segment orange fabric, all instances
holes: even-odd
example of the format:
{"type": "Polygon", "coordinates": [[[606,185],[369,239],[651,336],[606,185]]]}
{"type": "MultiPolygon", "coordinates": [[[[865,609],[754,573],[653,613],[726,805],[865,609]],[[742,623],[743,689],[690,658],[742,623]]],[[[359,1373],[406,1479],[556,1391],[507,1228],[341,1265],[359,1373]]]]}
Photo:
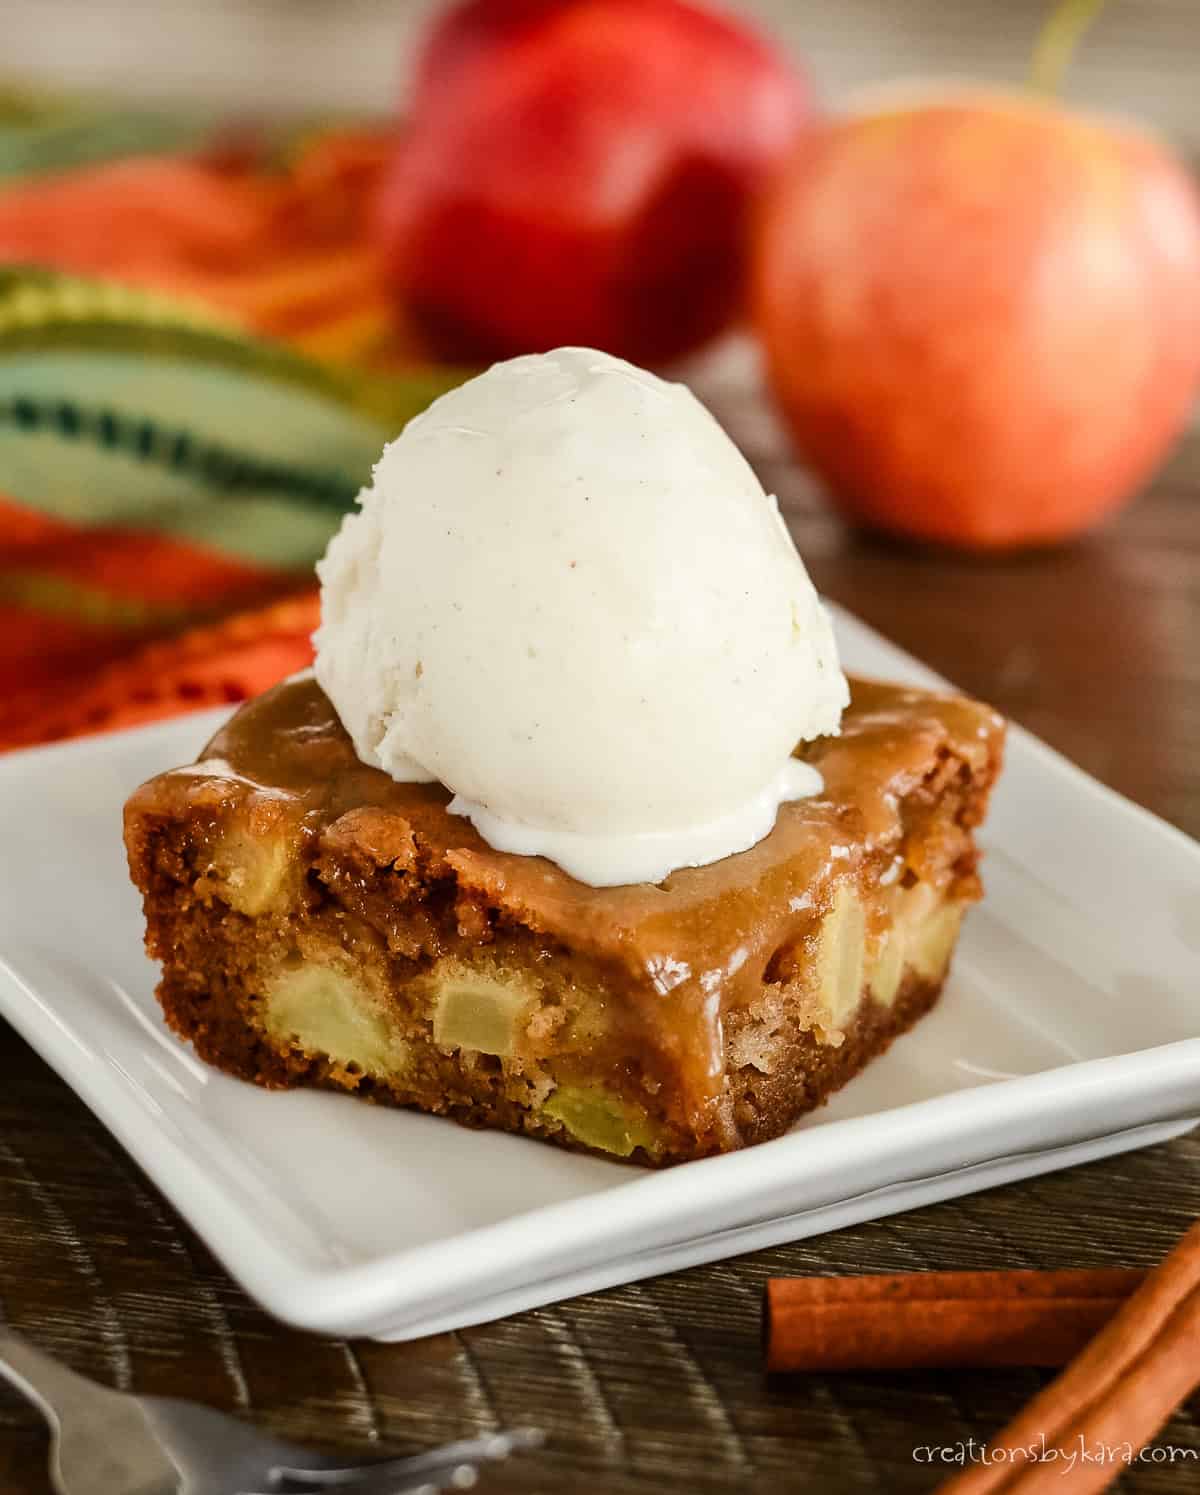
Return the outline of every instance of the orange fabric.
{"type": "Polygon", "coordinates": [[[109,277],[203,301],[231,315],[251,330],[293,340],[303,347],[311,334],[319,354],[387,363],[417,354],[413,340],[397,323],[394,298],[388,294],[370,230],[378,186],[394,142],[391,132],[377,129],[337,132],[315,138],[287,171],[271,171],[252,165],[158,158],[125,159],[17,183],[0,193],[0,262],[25,262],[109,277]]]}
{"type": "MultiPolygon", "coordinates": [[[[284,170],[242,159],[126,159],[6,184],[0,190],[0,264],[35,263],[198,299],[256,332],[287,339],[317,357],[383,368],[415,356],[381,272],[370,229],[376,193],[393,141],[386,129],[344,129],[312,137],[284,170]]],[[[248,565],[188,541],[144,531],[79,525],[42,516],[0,495],[0,750],[151,721],[184,710],[243,699],[309,662],[317,607],[309,578],[248,565]],[[299,598],[273,601],[299,583],[307,590],[299,598]]]]}
{"type": "MultiPolygon", "coordinates": [[[[215,604],[220,612],[277,585],[276,573],[210,550],[197,543],[147,531],[114,527],[80,528],[25,508],[0,496],[0,562],[7,574],[24,569],[98,587],[116,600],[145,601],[148,612],[175,603],[191,608],[215,604]]],[[[0,678],[0,689],[18,683],[0,678]]]]}
{"type": "MultiPolygon", "coordinates": [[[[128,658],[114,661],[71,690],[44,687],[0,705],[0,743],[11,749],[105,730],[142,725],[181,713],[246,700],[312,661],[310,636],[319,619],[317,596],[313,591],[145,647],[128,658]]],[[[0,609],[0,629],[6,621],[0,609]]]]}

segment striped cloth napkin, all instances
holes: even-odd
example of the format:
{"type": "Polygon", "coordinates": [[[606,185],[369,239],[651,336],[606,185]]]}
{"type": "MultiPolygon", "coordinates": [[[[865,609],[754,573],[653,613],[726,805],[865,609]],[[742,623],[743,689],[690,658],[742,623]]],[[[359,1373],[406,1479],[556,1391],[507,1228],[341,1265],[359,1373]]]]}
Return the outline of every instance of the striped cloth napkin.
{"type": "Polygon", "coordinates": [[[312,567],[384,445],[410,417],[459,377],[453,370],[423,366],[383,281],[370,230],[371,205],[392,144],[384,128],[321,127],[272,137],[204,119],[0,100],[0,749],[26,746],[245,698],[308,662],[316,611],[312,567]]]}

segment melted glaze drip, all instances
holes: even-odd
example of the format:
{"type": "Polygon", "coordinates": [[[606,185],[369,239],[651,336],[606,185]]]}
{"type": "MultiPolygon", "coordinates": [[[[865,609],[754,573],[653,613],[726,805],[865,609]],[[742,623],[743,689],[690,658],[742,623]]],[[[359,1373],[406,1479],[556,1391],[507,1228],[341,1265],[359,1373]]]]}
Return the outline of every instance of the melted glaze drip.
{"type": "MultiPolygon", "coordinates": [[[[895,859],[912,807],[904,804],[951,755],[987,785],[999,761],[1004,723],[990,708],[966,699],[854,679],[841,734],[809,745],[803,755],[824,777],[823,795],[782,805],[774,829],[752,849],[704,867],[681,869],[659,883],[597,888],[579,882],[545,859],[498,852],[487,845],[468,821],[446,812],[450,795],[437,784],[400,783],[360,761],[328,700],[312,678],[299,677],[250,702],[216,735],[197,764],[162,775],[138,792],[142,806],[183,799],[223,814],[267,797],[299,822],[304,839],[320,838],[341,816],[367,808],[385,811],[402,841],[511,919],[620,974],[611,985],[614,999],[663,1052],[672,1053],[696,1094],[713,1094],[722,1066],[721,1014],[727,1007],[760,996],[765,969],[776,952],[814,926],[841,878],[858,876],[869,858],[881,884],[900,875],[895,859]]],[[[933,874],[948,879],[945,865],[933,874]]]]}

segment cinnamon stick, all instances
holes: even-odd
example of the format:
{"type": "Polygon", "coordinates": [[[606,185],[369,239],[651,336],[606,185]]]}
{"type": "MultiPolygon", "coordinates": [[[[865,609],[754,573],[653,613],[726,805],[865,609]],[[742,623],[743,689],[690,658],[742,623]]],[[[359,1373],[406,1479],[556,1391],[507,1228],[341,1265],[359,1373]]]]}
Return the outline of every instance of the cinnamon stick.
{"type": "Polygon", "coordinates": [[[1147,1276],[1144,1272],[1122,1269],[1054,1271],[932,1272],[884,1276],[776,1279],[766,1285],[763,1326],[766,1366],[770,1372],[826,1371],[1022,1365],[1059,1366],[1066,1364],[1116,1312],[1147,1276]]]}
{"type": "Polygon", "coordinates": [[[988,1447],[984,1461],[940,1486],[939,1495],[1093,1495],[1124,1473],[1123,1446],[1141,1450],[1200,1381],[1200,1227],[1198,1223],[1066,1370],[1028,1404],[988,1447]]]}

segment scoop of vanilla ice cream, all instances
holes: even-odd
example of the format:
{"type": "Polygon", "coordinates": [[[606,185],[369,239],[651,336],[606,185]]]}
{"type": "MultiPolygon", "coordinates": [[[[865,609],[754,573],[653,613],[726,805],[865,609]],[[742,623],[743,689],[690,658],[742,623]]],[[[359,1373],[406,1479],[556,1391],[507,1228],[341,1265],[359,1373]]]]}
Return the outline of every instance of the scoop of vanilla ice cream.
{"type": "Polygon", "coordinates": [[[700,865],[747,848],[771,830],[781,801],[820,791],[819,774],[790,755],[799,742],[836,731],[849,694],[827,618],[779,514],[738,449],[689,390],[594,350],[567,348],[503,362],[437,400],[386,448],[355,513],[347,517],[318,568],[323,597],[315,670],[362,759],[401,780],[440,780],[491,846],[547,857],[594,886],[660,880],[679,866],[700,865]]]}

